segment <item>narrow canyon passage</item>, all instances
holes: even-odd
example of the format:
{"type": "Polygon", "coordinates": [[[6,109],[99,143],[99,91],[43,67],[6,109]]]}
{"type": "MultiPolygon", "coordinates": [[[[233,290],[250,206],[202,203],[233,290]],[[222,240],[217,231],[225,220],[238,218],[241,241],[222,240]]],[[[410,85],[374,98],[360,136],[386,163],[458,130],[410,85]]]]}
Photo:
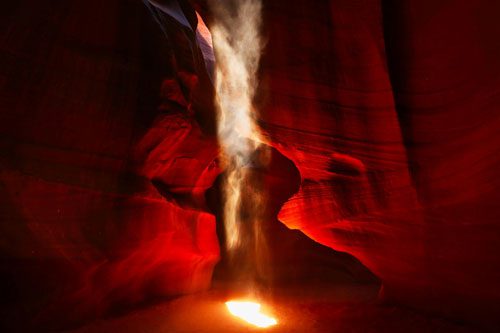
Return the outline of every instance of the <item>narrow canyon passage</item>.
{"type": "Polygon", "coordinates": [[[0,295],[0,332],[263,332],[497,332],[500,327],[500,179],[497,175],[500,164],[500,20],[500,4],[494,1],[374,0],[262,0],[259,12],[234,13],[246,0],[19,0],[0,3],[0,295]],[[251,296],[260,300],[262,313],[254,304],[248,308],[252,315],[268,314],[277,320],[276,325],[259,330],[230,314],[224,302],[251,296]],[[228,188],[232,168],[240,176],[233,207],[239,232],[228,230],[228,188]],[[252,61],[236,67],[234,57],[244,54],[252,61]],[[213,4],[230,7],[222,20],[213,4]],[[236,236],[249,246],[230,250],[236,236]],[[222,109],[233,119],[222,127],[222,109]],[[230,90],[228,101],[220,97],[230,90]]]}

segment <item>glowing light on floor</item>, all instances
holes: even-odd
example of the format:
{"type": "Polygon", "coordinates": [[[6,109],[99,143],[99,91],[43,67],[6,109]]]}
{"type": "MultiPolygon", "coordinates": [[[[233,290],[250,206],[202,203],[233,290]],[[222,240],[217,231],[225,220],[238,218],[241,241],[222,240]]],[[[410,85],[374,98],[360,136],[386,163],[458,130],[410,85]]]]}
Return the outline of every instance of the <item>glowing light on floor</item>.
{"type": "Polygon", "coordinates": [[[247,301],[227,301],[226,305],[230,313],[235,316],[251,324],[261,328],[265,328],[276,325],[278,320],[261,312],[261,305],[258,303],[247,301]]]}
{"type": "MultiPolygon", "coordinates": [[[[217,57],[215,72],[216,105],[218,112],[217,132],[221,150],[220,159],[225,175],[222,187],[224,196],[223,209],[224,223],[226,234],[226,248],[231,260],[239,260],[243,267],[252,264],[262,271],[263,253],[265,253],[265,238],[260,228],[258,215],[265,209],[264,201],[250,170],[265,165],[265,157],[263,145],[266,141],[257,124],[257,111],[253,104],[258,85],[257,73],[264,42],[261,37],[262,5],[261,0],[210,0],[214,19],[211,29],[214,50],[217,57]],[[237,253],[247,253],[247,256],[236,256],[237,253]]],[[[276,319],[261,312],[261,304],[247,301],[230,301],[225,303],[231,314],[257,327],[265,328],[278,324],[276,319]]]]}

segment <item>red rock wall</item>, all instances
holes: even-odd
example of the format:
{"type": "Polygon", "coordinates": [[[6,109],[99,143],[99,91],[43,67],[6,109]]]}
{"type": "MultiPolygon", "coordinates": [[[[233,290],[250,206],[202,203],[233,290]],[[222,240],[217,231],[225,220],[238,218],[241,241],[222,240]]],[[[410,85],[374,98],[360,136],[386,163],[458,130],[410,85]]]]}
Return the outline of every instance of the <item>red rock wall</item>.
{"type": "Polygon", "coordinates": [[[203,95],[196,92],[199,83],[206,79],[198,72],[205,65],[195,56],[181,56],[189,47],[189,36],[165,17],[160,17],[171,40],[167,38],[141,1],[54,1],[45,2],[31,1],[6,2],[2,4],[3,26],[0,44],[0,160],[1,204],[0,243],[3,304],[2,319],[19,326],[34,317],[40,323],[46,321],[63,325],[102,314],[114,307],[139,303],[154,296],[168,296],[202,290],[209,287],[213,268],[219,256],[214,217],[206,211],[203,194],[218,173],[212,162],[217,153],[215,138],[204,133],[194,118],[199,114],[213,113],[210,102],[202,110],[196,101],[211,100],[209,88],[203,95]]]}
{"type": "Polygon", "coordinates": [[[277,149],[295,163],[301,174],[301,188],[281,209],[279,219],[290,228],[299,229],[314,239],[337,250],[351,253],[382,279],[382,296],[388,300],[460,318],[496,322],[500,301],[500,240],[498,179],[500,138],[499,60],[500,44],[497,36],[500,26],[492,13],[499,13],[499,6],[490,2],[447,1],[439,4],[433,1],[333,1],[266,2],[266,20],[269,38],[262,71],[264,78],[262,125],[277,149]]]}
{"type": "MultiPolygon", "coordinates": [[[[269,1],[265,2],[264,29],[269,41],[262,64],[261,125],[275,148],[294,163],[300,173],[300,190],[286,202],[277,216],[287,227],[300,230],[319,243],[354,255],[382,279],[385,300],[468,320],[494,323],[500,310],[500,289],[498,183],[499,73],[498,6],[490,1],[353,1],[269,1]]],[[[217,174],[211,89],[198,52],[190,48],[191,35],[161,16],[169,34],[168,41],[140,1],[23,1],[2,3],[0,62],[1,227],[0,235],[2,287],[7,300],[14,304],[20,295],[51,305],[47,312],[73,308],[67,319],[96,316],[115,304],[137,303],[151,295],[169,295],[207,288],[218,253],[213,215],[208,215],[204,195],[217,174]],[[63,298],[54,297],[54,290],[62,292],[63,298]]]]}

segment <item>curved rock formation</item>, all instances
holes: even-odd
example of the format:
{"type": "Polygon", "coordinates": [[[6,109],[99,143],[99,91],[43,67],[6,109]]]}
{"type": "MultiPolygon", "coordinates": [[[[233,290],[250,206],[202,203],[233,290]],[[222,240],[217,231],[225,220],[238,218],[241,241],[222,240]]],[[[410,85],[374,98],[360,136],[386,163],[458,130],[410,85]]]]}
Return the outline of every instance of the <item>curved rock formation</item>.
{"type": "MultiPolygon", "coordinates": [[[[41,3],[26,0],[2,5],[6,33],[2,35],[0,57],[1,112],[0,117],[2,223],[0,227],[2,294],[6,295],[2,309],[16,329],[34,316],[38,330],[45,321],[52,328],[105,313],[111,309],[139,303],[152,297],[169,296],[203,290],[210,286],[212,271],[219,255],[214,216],[207,212],[204,195],[219,172],[214,160],[217,155],[217,146],[213,131],[213,99],[202,53],[198,48],[193,27],[180,26],[176,19],[139,1],[52,1],[41,3]]],[[[196,15],[188,17],[196,29],[196,15]]]]}
{"type": "MultiPolygon", "coordinates": [[[[494,327],[500,317],[500,228],[498,178],[500,83],[499,5],[491,1],[369,0],[268,1],[264,2],[264,26],[268,40],[261,71],[261,127],[276,150],[287,158],[272,167],[284,166],[285,172],[270,170],[267,180],[280,195],[272,196],[273,209],[301,182],[297,192],[282,206],[277,218],[290,228],[299,230],[319,243],[355,256],[383,281],[382,297],[388,301],[494,327]]],[[[44,1],[25,0],[2,3],[0,47],[0,189],[2,222],[0,227],[1,273],[6,316],[18,324],[44,308],[40,321],[60,316],[58,309],[72,309],[63,320],[75,321],[101,314],[118,305],[136,304],[157,295],[167,296],[207,289],[219,254],[214,216],[208,213],[205,194],[219,175],[210,72],[213,60],[207,52],[206,34],[196,33],[197,17],[188,1],[179,1],[178,7],[161,7],[165,1],[151,0],[148,7],[136,0],[44,1]]],[[[278,260],[294,262],[286,251],[299,243],[284,244],[278,260]]],[[[195,1],[201,14],[210,17],[203,1],[195,1]]],[[[276,247],[280,227],[274,226],[272,238],[276,247]]],[[[289,266],[283,274],[295,274],[289,266]]]]}
{"type": "Polygon", "coordinates": [[[431,1],[333,1],[268,2],[266,6],[269,38],[263,71],[265,80],[262,125],[277,149],[296,164],[302,179],[300,189],[282,208],[278,218],[289,227],[300,230],[319,242],[335,249],[353,254],[382,279],[384,299],[460,318],[495,322],[500,308],[499,215],[498,167],[500,142],[498,132],[500,126],[498,89],[500,45],[497,36],[500,26],[491,14],[500,8],[487,1],[468,3],[450,1],[437,5],[431,1]]]}

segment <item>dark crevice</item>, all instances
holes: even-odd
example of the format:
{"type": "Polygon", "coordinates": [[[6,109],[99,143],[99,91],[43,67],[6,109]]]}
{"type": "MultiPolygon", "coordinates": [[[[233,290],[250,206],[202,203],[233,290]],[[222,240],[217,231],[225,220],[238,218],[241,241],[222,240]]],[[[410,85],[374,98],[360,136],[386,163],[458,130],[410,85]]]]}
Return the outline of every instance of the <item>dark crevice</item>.
{"type": "Polygon", "coordinates": [[[404,54],[405,50],[409,50],[406,44],[406,40],[410,38],[410,34],[405,23],[405,16],[400,14],[408,11],[402,8],[409,5],[400,1],[392,0],[382,0],[382,23],[386,60],[386,64],[393,95],[395,110],[399,124],[402,139],[407,159],[408,171],[411,178],[412,184],[417,194],[418,186],[416,177],[418,169],[418,165],[412,157],[411,151],[413,146],[412,133],[412,123],[411,114],[407,108],[403,105],[399,99],[399,91],[407,91],[407,82],[405,69],[403,64],[408,62],[408,58],[409,54],[404,54]]]}

